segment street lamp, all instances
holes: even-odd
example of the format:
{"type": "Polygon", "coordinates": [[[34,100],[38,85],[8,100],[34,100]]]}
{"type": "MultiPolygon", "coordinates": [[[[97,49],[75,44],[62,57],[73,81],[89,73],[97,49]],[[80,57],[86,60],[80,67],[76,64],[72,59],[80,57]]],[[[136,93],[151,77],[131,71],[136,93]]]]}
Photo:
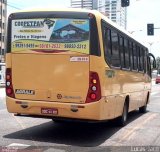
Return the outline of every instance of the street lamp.
{"type": "Polygon", "coordinates": [[[135,32],[144,31],[142,30],[137,30],[135,31],[127,31],[131,34],[133,34],[135,32]]]}
{"type": "Polygon", "coordinates": [[[151,48],[154,42],[148,42],[148,43],[150,46],[150,54],[151,52],[151,48]]]}
{"type": "Polygon", "coordinates": [[[150,42],[145,41],[142,43],[146,43],[149,44],[149,52],[151,52],[153,44],[158,43],[160,43],[160,41],[156,41],[150,42]]]}

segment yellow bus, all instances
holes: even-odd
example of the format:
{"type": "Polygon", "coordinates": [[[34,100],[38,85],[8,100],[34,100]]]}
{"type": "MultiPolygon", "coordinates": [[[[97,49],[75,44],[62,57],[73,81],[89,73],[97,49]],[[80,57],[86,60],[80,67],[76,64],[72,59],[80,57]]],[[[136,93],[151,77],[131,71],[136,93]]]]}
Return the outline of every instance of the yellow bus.
{"type": "Polygon", "coordinates": [[[151,89],[151,61],[149,56],[154,56],[148,53],[148,49],[130,35],[124,30],[113,23],[103,15],[97,11],[91,10],[68,9],[64,10],[25,11],[11,14],[8,19],[8,36],[6,60],[6,98],[7,108],[10,113],[14,113],[21,116],[25,116],[51,118],[55,121],[67,120],[80,121],[91,121],[98,122],[116,118],[120,125],[125,125],[128,113],[139,108],[140,112],[145,112],[149,100],[151,89]]]}

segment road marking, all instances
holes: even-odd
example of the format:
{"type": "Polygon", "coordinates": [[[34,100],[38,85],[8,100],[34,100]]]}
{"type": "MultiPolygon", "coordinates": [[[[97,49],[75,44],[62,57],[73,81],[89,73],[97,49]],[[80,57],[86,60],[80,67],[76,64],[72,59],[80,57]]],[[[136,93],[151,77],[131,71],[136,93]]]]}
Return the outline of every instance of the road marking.
{"type": "Polygon", "coordinates": [[[5,112],[6,112],[6,108],[2,109],[0,109],[0,112],[4,111],[5,112]]]}
{"type": "Polygon", "coordinates": [[[15,116],[14,115],[13,113],[12,116],[19,124],[22,128],[22,129],[26,129],[26,128],[20,120],[15,116]]]}
{"type": "Polygon", "coordinates": [[[159,92],[151,92],[151,94],[152,96],[158,93],[159,92]]]}
{"type": "Polygon", "coordinates": [[[8,147],[24,147],[26,148],[32,145],[23,144],[19,143],[13,143],[7,146],[8,147]]]}
{"type": "MultiPolygon", "coordinates": [[[[15,120],[19,123],[22,128],[22,129],[26,129],[25,125],[23,125],[23,124],[17,117],[12,114],[12,118],[13,116],[15,120]]],[[[30,136],[33,143],[36,147],[38,147],[32,136],[30,136]]]]}
{"type": "MultiPolygon", "coordinates": [[[[132,129],[126,134],[121,138],[119,142],[121,142],[125,140],[126,139],[131,138],[131,136],[135,134],[133,133],[145,124],[157,116],[159,114],[154,114],[156,113],[153,114],[150,116],[140,124],[139,124],[132,129]]],[[[117,145],[120,143],[115,144],[117,145]]]]}
{"type": "Polygon", "coordinates": [[[31,145],[24,144],[18,143],[13,143],[9,145],[5,147],[6,148],[1,150],[4,151],[11,152],[9,151],[13,152],[11,151],[16,152],[19,150],[25,149],[31,146],[31,145]]]}
{"type": "Polygon", "coordinates": [[[160,96],[154,96],[154,98],[160,98],[160,96]]]}
{"type": "Polygon", "coordinates": [[[65,152],[65,150],[56,149],[54,148],[50,148],[50,149],[43,151],[46,152],[65,152]]]}

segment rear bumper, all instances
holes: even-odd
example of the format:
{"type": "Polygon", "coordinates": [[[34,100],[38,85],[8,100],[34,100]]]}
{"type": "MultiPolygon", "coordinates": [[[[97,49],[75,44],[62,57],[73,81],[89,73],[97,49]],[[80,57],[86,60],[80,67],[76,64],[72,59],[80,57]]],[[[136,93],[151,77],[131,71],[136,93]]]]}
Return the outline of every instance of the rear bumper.
{"type": "Polygon", "coordinates": [[[28,115],[32,117],[37,117],[56,118],[66,118],[88,120],[102,120],[102,119],[100,114],[102,113],[101,108],[101,101],[91,103],[83,104],[65,103],[52,102],[40,101],[19,100],[13,98],[7,97],[6,96],[6,101],[8,112],[12,113],[16,113],[21,114],[28,115]],[[41,112],[41,108],[53,108],[58,110],[58,114],[42,114],[41,112]],[[17,102],[18,100],[18,104],[17,102]]]}

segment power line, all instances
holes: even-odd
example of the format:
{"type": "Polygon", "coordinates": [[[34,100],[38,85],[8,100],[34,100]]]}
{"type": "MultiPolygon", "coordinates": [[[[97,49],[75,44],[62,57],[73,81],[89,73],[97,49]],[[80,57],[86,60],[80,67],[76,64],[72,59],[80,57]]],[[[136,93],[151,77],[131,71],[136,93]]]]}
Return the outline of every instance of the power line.
{"type": "Polygon", "coordinates": [[[21,8],[19,8],[10,4],[6,3],[3,4],[9,5],[8,6],[18,10],[21,10],[21,8]]]}

